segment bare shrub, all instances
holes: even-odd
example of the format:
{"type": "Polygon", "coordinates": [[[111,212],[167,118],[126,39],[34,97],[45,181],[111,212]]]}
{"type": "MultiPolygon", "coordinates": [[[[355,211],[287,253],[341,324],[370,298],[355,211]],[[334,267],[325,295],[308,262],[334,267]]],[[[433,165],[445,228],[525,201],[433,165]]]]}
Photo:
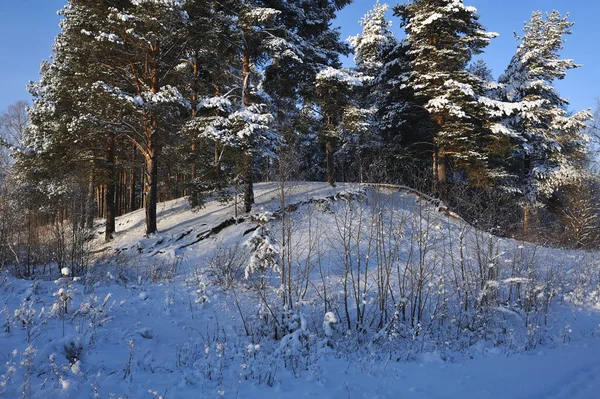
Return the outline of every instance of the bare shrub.
{"type": "Polygon", "coordinates": [[[244,276],[244,271],[247,261],[247,257],[240,243],[236,243],[228,246],[218,245],[206,261],[207,266],[206,273],[208,278],[214,283],[228,290],[235,286],[238,282],[242,280],[244,276]]]}

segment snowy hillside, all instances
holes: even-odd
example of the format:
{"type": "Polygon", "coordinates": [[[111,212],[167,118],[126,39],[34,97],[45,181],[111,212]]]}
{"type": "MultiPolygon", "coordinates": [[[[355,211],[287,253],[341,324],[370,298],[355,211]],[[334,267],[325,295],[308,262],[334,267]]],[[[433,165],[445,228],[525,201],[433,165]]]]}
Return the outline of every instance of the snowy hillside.
{"type": "Polygon", "coordinates": [[[0,363],[0,398],[284,398],[595,398],[600,390],[600,270],[594,253],[548,249],[494,237],[440,211],[426,200],[406,191],[339,184],[335,189],[324,183],[257,184],[255,212],[251,218],[236,209],[233,203],[208,202],[205,208],[193,211],[185,198],[158,204],[158,233],[144,239],[144,210],[118,217],[116,238],[107,245],[102,238],[103,226],[98,226],[90,248],[94,258],[83,275],[62,277],[52,264],[43,280],[27,281],[0,274],[0,363]]]}

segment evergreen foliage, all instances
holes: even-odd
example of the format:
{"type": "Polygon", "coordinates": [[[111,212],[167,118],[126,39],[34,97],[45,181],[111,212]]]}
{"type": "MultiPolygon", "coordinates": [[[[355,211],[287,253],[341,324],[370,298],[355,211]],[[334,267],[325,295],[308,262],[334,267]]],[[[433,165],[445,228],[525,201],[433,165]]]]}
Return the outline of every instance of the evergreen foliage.
{"type": "Polygon", "coordinates": [[[573,23],[557,12],[533,12],[513,59],[498,81],[480,56],[496,34],[485,30],[475,8],[465,5],[462,0],[413,0],[392,7],[407,36],[401,40],[392,33],[388,5],[377,2],[360,22],[362,32],[344,43],[332,23],[337,13],[351,0],[122,0],[101,1],[71,0],[61,12],[63,18],[50,60],[42,62],[40,81],[29,86],[33,98],[24,135],[17,142],[3,137],[3,183],[11,167],[19,184],[13,198],[30,210],[58,211],[70,207],[67,217],[82,219],[82,226],[92,227],[96,215],[106,219],[105,240],[114,237],[116,216],[145,206],[147,235],[158,231],[157,202],[185,195],[199,208],[209,195],[243,204],[243,211],[252,211],[254,180],[326,179],[332,186],[337,181],[401,183],[441,198],[465,218],[505,234],[515,234],[515,211],[511,217],[487,216],[493,206],[522,207],[522,223],[526,231],[536,207],[567,227],[575,215],[565,210],[577,203],[573,196],[587,191],[582,186],[596,179],[586,170],[589,159],[588,136],[589,112],[568,112],[568,101],[558,94],[553,84],[579,65],[559,56],[573,23]],[[354,50],[355,68],[343,68],[340,58],[354,50]]]}

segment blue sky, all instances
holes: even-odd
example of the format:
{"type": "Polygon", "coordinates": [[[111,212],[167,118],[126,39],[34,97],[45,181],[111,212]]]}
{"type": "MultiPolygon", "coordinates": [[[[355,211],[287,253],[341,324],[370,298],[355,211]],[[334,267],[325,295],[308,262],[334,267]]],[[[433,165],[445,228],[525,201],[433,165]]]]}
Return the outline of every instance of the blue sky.
{"type": "MultiPolygon", "coordinates": [[[[588,108],[595,108],[597,99],[600,95],[600,52],[598,48],[600,40],[600,27],[597,22],[600,14],[600,2],[589,0],[464,0],[465,5],[477,7],[480,17],[480,21],[488,30],[499,33],[500,37],[494,39],[481,56],[492,69],[496,78],[503,72],[515,51],[518,44],[513,33],[521,34],[524,23],[535,10],[547,11],[558,10],[563,14],[570,13],[570,20],[575,23],[572,35],[567,36],[563,57],[573,59],[579,64],[583,64],[582,68],[571,70],[563,81],[557,82],[556,87],[562,96],[571,100],[571,109],[576,111],[588,108]]],[[[338,20],[342,29],[342,37],[346,38],[360,32],[361,28],[357,21],[375,4],[375,0],[354,0],[354,2],[339,13],[338,20]]],[[[394,25],[394,32],[401,36],[400,22],[389,13],[394,25]]],[[[392,1],[386,3],[392,5],[405,1],[392,1]]],[[[387,1],[379,0],[383,3],[387,1]]]]}
{"type": "Polygon", "coordinates": [[[25,88],[29,81],[39,79],[39,67],[42,59],[48,59],[52,52],[52,45],[55,35],[59,32],[57,10],[61,9],[66,2],[65,0],[0,0],[0,52],[1,56],[0,61],[0,111],[10,104],[22,99],[29,100],[30,98],[25,88]]]}
{"type": "MultiPolygon", "coordinates": [[[[564,56],[573,59],[585,67],[570,72],[565,80],[557,83],[560,94],[571,100],[572,110],[578,110],[595,107],[596,98],[600,96],[600,52],[597,48],[600,37],[600,30],[597,26],[597,19],[600,12],[600,3],[587,0],[465,0],[465,4],[475,6],[479,10],[481,21],[488,30],[500,33],[500,37],[494,40],[483,56],[493,70],[496,77],[503,71],[515,50],[517,45],[512,32],[520,33],[524,23],[529,17],[533,10],[549,11],[556,9],[563,13],[570,12],[572,21],[576,23],[572,35],[567,38],[564,56]]],[[[16,1],[0,0],[0,74],[2,83],[0,91],[0,110],[20,99],[30,99],[25,87],[30,80],[37,80],[40,62],[51,55],[51,47],[55,36],[59,30],[59,18],[55,12],[64,6],[65,0],[20,0],[16,1]]],[[[358,21],[374,4],[376,0],[356,0],[352,4],[340,12],[337,22],[342,28],[342,36],[346,38],[360,32],[358,21]]],[[[400,34],[397,20],[394,20],[394,30],[400,34]]],[[[390,5],[397,4],[393,0],[390,5]]]]}

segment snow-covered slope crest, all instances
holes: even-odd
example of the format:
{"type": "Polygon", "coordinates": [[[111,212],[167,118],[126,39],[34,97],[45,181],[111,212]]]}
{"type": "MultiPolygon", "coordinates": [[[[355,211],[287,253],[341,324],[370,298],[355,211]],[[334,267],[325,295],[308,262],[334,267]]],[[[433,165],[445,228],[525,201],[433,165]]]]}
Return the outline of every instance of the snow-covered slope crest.
{"type": "Polygon", "coordinates": [[[600,309],[599,271],[594,254],[541,248],[488,235],[445,213],[425,199],[404,190],[347,185],[334,188],[320,183],[257,184],[255,213],[250,217],[235,209],[235,204],[208,203],[204,209],[193,211],[184,198],[159,205],[159,234],[144,238],[143,210],[118,218],[116,240],[106,245],[100,237],[90,245],[95,258],[84,275],[31,282],[0,274],[0,372],[0,397],[75,398],[255,398],[292,398],[310,396],[329,398],[592,398],[598,390],[600,309]]]}

